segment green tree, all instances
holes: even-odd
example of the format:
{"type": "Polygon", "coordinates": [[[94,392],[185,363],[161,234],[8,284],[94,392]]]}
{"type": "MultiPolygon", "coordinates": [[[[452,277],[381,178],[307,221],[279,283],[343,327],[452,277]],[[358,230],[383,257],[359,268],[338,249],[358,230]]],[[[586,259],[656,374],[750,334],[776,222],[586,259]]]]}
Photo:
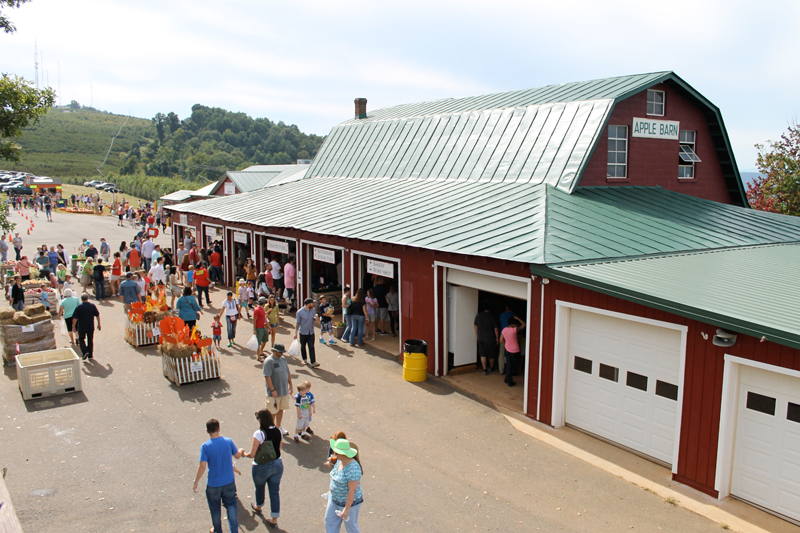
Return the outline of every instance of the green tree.
{"type": "Polygon", "coordinates": [[[796,124],[789,127],[779,140],[755,145],[758,150],[757,167],[762,176],[758,178],[752,183],[748,184],[747,190],[748,200],[753,208],[767,211],[796,216],[800,215],[800,127],[796,124]]]}
{"type": "Polygon", "coordinates": [[[159,143],[163,146],[165,137],[164,128],[166,124],[167,117],[162,113],[158,112],[152,120],[153,123],[156,127],[159,143]]]}
{"type": "Polygon", "coordinates": [[[4,73],[0,79],[0,158],[15,162],[20,162],[21,148],[16,140],[22,135],[22,129],[30,125],[36,124],[39,120],[55,103],[55,92],[50,88],[38,90],[29,82],[18,76],[10,77],[4,73]]]}
{"type": "Polygon", "coordinates": [[[69,103],[69,108],[75,110],[79,110],[81,109],[81,105],[75,100],[71,100],[70,105],[69,103]]]}

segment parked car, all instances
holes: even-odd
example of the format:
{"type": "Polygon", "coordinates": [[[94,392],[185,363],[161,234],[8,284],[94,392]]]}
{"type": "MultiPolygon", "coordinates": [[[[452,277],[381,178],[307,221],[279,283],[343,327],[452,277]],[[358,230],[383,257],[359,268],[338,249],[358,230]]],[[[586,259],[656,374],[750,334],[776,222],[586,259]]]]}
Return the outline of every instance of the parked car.
{"type": "Polygon", "coordinates": [[[106,183],[100,187],[100,189],[104,190],[113,189],[111,188],[115,189],[118,187],[114,184],[112,183],[106,183]]]}
{"type": "Polygon", "coordinates": [[[107,185],[113,185],[113,184],[106,182],[99,182],[93,186],[94,188],[99,190],[103,187],[107,185]]]}
{"type": "Polygon", "coordinates": [[[101,180],[94,180],[85,182],[84,183],[83,185],[87,187],[93,187],[98,184],[103,183],[101,180]]]}
{"type": "Polygon", "coordinates": [[[103,189],[107,192],[112,193],[122,193],[122,190],[116,187],[110,187],[103,189]]]}
{"type": "Polygon", "coordinates": [[[20,180],[15,179],[7,183],[0,188],[3,192],[8,192],[8,189],[15,187],[22,186],[24,185],[24,182],[20,180]]]}
{"type": "Polygon", "coordinates": [[[7,194],[25,195],[31,195],[35,192],[32,188],[24,185],[18,185],[4,190],[7,194]]]}

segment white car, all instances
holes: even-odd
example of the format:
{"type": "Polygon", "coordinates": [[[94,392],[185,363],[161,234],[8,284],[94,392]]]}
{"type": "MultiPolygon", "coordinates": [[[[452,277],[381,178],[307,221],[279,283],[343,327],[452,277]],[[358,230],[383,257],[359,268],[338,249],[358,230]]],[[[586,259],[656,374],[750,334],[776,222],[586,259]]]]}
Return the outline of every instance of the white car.
{"type": "Polygon", "coordinates": [[[93,187],[97,185],[97,184],[104,183],[100,180],[91,180],[93,181],[84,182],[84,184],[83,185],[87,187],[93,187]]]}
{"type": "Polygon", "coordinates": [[[24,185],[24,182],[21,180],[12,180],[1,187],[0,189],[4,192],[8,189],[11,188],[24,185]]]}

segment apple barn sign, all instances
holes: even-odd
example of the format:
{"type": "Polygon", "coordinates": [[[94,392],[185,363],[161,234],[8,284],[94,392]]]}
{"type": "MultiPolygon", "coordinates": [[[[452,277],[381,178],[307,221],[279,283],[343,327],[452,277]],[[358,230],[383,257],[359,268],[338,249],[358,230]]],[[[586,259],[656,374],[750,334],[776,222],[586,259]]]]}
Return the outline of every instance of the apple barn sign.
{"type": "Polygon", "coordinates": [[[680,122],[676,121],[658,120],[633,117],[632,137],[650,138],[672,140],[679,140],[680,122]]]}

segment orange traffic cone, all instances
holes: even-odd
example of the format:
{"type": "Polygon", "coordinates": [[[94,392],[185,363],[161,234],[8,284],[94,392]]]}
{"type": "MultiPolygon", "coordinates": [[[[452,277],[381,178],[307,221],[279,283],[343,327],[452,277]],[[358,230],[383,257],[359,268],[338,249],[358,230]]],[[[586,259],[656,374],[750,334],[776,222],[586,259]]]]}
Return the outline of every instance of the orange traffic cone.
{"type": "Polygon", "coordinates": [[[27,232],[28,235],[30,235],[30,229],[28,229],[27,232]]]}

